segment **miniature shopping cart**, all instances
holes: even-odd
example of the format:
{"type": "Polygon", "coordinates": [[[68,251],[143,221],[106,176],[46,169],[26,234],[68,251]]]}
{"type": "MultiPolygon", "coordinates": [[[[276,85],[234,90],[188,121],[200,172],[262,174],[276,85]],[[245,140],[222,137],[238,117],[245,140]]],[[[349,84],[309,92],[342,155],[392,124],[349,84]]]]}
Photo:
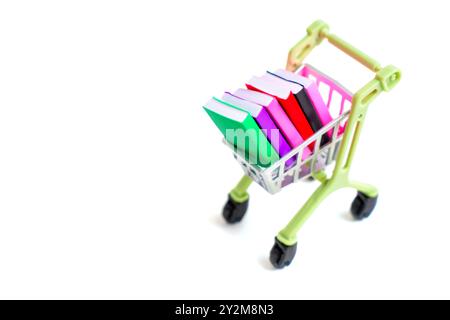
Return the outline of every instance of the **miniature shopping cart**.
{"type": "Polygon", "coordinates": [[[378,62],[329,32],[329,26],[321,21],[316,21],[307,30],[307,36],[298,43],[290,50],[286,69],[290,71],[299,70],[300,74],[315,81],[318,87],[325,86],[329,88],[328,97],[324,97],[328,107],[337,101],[340,107],[339,116],[293,150],[268,168],[262,168],[249,162],[230,145],[235,157],[245,172],[244,176],[229,194],[228,200],[223,210],[223,215],[227,222],[234,223],[241,221],[247,210],[249,201],[247,190],[252,181],[256,182],[272,195],[291,183],[307,179],[317,179],[321,184],[285,228],[280,231],[275,239],[275,243],[270,253],[270,260],[274,267],[283,268],[291,263],[296,253],[297,246],[296,233],[318,205],[329,195],[340,188],[349,187],[357,190],[357,195],[351,206],[351,213],[355,219],[359,220],[369,217],[377,202],[378,192],[375,187],[349,179],[349,172],[363,125],[368,106],[381,92],[391,90],[400,80],[401,72],[393,66],[382,67],[378,62]],[[325,38],[332,44],[361,63],[375,73],[375,78],[354,94],[347,90],[337,82],[310,66],[301,64],[304,59],[325,38]],[[306,158],[302,157],[304,148],[310,145],[314,145],[311,155],[306,158]],[[331,133],[331,142],[321,146],[322,136],[331,133]],[[325,169],[334,163],[334,168],[331,175],[327,176],[325,169]],[[287,166],[286,162],[295,157],[297,160],[294,166],[287,166]]]}

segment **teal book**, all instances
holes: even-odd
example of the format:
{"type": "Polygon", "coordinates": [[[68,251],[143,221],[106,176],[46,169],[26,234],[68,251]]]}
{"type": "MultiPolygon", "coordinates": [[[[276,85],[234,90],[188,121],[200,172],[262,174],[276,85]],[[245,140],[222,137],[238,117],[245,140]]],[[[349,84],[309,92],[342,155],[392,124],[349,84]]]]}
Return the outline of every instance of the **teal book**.
{"type": "Polygon", "coordinates": [[[252,164],[256,164],[262,167],[268,167],[279,159],[278,154],[251,115],[247,112],[216,98],[212,98],[204,107],[205,110],[226,139],[227,142],[234,146],[236,151],[252,164]]]}

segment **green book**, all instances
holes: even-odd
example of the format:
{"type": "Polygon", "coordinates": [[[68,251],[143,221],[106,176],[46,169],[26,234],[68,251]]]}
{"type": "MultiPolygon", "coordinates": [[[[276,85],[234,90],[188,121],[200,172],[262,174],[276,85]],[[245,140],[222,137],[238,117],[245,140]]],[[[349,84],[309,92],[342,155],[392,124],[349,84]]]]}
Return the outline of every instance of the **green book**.
{"type": "Polygon", "coordinates": [[[279,159],[278,154],[270,143],[253,118],[248,112],[240,109],[226,102],[213,97],[204,108],[210,117],[229,143],[234,146],[236,151],[252,164],[256,164],[262,167],[268,167],[273,163],[279,159]]]}

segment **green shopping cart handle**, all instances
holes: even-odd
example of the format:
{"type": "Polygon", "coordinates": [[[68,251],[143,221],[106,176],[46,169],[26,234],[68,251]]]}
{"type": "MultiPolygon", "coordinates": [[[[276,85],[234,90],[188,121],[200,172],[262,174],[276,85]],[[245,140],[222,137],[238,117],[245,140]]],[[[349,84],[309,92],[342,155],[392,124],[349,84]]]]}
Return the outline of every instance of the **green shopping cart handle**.
{"type": "Polygon", "coordinates": [[[307,28],[307,36],[298,42],[289,52],[286,69],[290,71],[294,71],[300,67],[307,55],[311,52],[313,48],[320,44],[325,38],[333,45],[365,66],[369,69],[377,74],[377,78],[380,82],[381,86],[384,91],[388,91],[394,87],[399,81],[401,77],[401,74],[399,70],[393,66],[389,66],[382,68],[379,62],[363,52],[342,39],[336,35],[330,33],[328,24],[320,20],[317,20],[307,28]]]}
{"type": "Polygon", "coordinates": [[[378,72],[381,68],[381,64],[377,61],[353,46],[337,36],[333,34],[326,34],[325,36],[331,44],[338,48],[342,51],[356,60],[374,72],[378,72]]]}

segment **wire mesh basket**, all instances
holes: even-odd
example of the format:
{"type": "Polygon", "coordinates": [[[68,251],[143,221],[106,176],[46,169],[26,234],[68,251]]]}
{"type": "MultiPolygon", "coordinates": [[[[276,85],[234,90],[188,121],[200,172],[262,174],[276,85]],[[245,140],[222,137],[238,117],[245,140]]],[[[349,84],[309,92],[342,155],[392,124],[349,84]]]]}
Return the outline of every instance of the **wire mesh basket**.
{"type": "Polygon", "coordinates": [[[340,144],[351,109],[352,95],[347,89],[331,78],[327,76],[310,65],[305,64],[299,71],[300,74],[314,81],[319,89],[326,104],[328,109],[333,105],[339,108],[337,117],[297,147],[269,167],[264,168],[250,162],[230,144],[225,139],[224,141],[232,150],[235,158],[241,166],[245,173],[272,195],[277,193],[284,187],[288,185],[310,177],[323,170],[334,162],[340,146],[340,144]],[[314,145],[313,149],[310,155],[306,157],[302,157],[305,148],[314,145]],[[324,135],[331,135],[331,141],[324,145],[320,143],[324,135]],[[287,163],[291,159],[297,159],[293,165],[288,166],[287,163]]]}

